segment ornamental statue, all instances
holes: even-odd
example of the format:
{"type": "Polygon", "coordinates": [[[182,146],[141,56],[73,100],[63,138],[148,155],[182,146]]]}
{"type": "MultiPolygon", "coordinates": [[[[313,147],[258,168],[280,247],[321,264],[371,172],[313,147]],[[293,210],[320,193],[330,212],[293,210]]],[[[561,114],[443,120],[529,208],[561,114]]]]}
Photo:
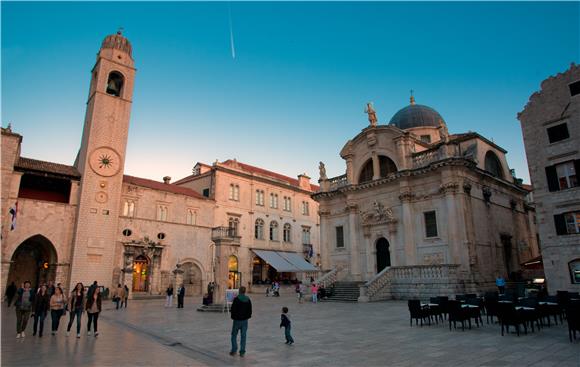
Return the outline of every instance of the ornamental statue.
{"type": "Polygon", "coordinates": [[[377,119],[376,112],[373,107],[372,102],[368,102],[365,109],[365,113],[369,114],[368,115],[368,119],[371,127],[376,127],[377,125],[377,119]]]}
{"type": "Polygon", "coordinates": [[[320,177],[319,179],[320,181],[329,179],[327,177],[325,166],[326,165],[322,162],[319,162],[319,173],[320,177]]]}

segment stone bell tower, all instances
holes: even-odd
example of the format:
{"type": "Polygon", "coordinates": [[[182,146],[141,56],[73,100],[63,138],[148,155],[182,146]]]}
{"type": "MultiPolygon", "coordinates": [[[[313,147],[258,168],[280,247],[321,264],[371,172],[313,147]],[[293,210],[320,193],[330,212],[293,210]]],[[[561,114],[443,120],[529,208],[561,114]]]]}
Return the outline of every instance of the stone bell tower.
{"type": "Polygon", "coordinates": [[[110,288],[112,284],[116,236],[130,116],[135,72],[131,46],[128,40],[119,33],[105,37],[97,56],[96,62],[91,73],[91,80],[81,145],[75,164],[82,176],[76,226],[73,240],[70,289],[79,281],[87,285],[97,280],[99,284],[110,288]]]}

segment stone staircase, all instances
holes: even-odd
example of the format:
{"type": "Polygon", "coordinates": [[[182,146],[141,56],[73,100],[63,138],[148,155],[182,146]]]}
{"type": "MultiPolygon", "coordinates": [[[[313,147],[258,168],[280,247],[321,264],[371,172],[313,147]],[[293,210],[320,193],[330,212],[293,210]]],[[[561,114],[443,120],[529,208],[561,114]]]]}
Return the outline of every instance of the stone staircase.
{"type": "Polygon", "coordinates": [[[321,301],[340,302],[357,302],[360,295],[359,287],[365,282],[338,281],[334,283],[334,291],[332,296],[327,298],[321,301]]]}

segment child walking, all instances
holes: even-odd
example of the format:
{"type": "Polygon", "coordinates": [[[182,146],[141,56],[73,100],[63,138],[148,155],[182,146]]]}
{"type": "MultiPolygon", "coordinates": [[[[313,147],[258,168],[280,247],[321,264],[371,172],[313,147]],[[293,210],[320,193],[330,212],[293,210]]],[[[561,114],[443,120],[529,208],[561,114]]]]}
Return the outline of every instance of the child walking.
{"type": "Polygon", "coordinates": [[[291,323],[290,319],[288,315],[288,310],[287,306],[282,308],[281,321],[280,328],[284,327],[285,329],[285,334],[286,342],[285,344],[291,345],[295,342],[291,334],[291,323]]]}

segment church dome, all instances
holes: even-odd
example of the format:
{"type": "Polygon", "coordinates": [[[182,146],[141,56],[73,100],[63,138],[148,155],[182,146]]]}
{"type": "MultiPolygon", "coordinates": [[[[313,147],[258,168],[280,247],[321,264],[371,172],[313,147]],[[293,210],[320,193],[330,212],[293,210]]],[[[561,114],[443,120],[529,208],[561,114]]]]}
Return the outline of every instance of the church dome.
{"type": "Polygon", "coordinates": [[[116,34],[112,35],[108,35],[102,42],[101,49],[109,48],[112,49],[118,49],[125,52],[131,56],[132,54],[132,47],[128,39],[123,36],[120,30],[116,34]]]}
{"type": "Polygon", "coordinates": [[[407,129],[417,127],[437,127],[440,125],[440,121],[445,122],[440,114],[432,108],[427,106],[415,104],[413,96],[411,99],[411,103],[410,105],[399,110],[390,120],[390,125],[394,125],[401,129],[407,129]]]}

